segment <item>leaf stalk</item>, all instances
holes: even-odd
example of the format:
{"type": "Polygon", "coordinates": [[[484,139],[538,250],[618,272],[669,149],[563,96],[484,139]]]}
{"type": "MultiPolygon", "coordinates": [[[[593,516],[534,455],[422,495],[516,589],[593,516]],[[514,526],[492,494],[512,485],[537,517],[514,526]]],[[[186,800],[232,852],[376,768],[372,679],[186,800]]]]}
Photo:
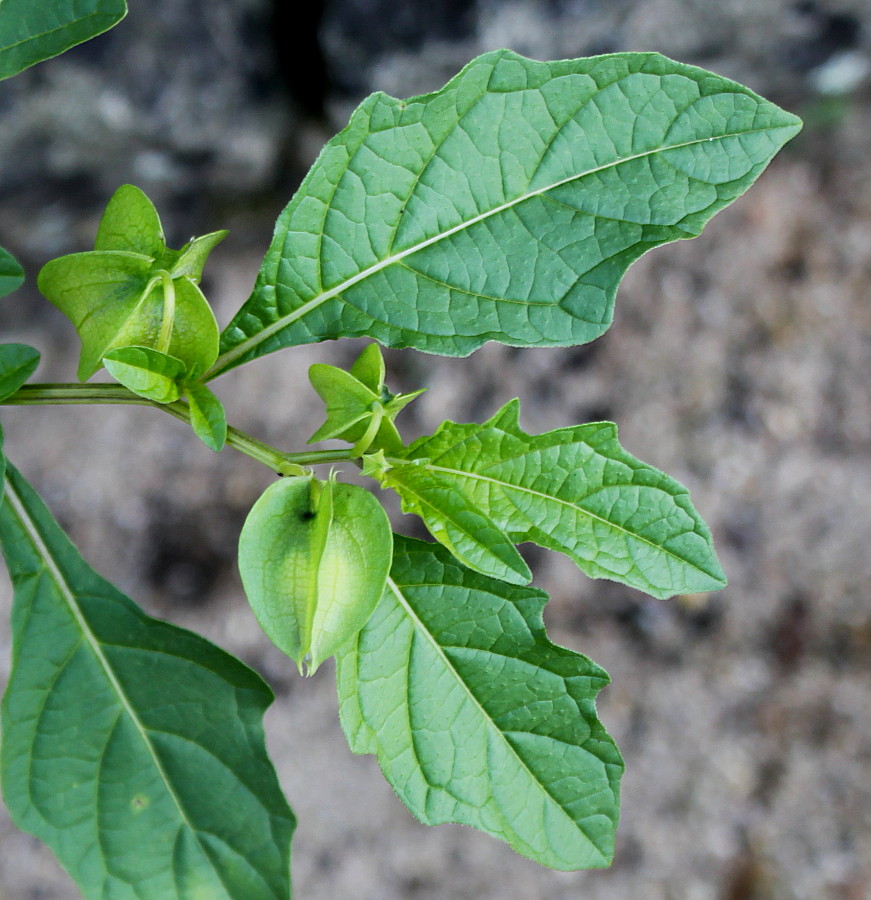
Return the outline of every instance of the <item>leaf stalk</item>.
{"type": "MultiPolygon", "coordinates": [[[[0,405],[21,406],[66,405],[137,405],[159,409],[190,425],[190,409],[185,401],[177,401],[166,405],[146,399],[119,385],[105,384],[88,385],[61,383],[47,383],[26,385],[10,396],[0,401],[0,405]]],[[[227,444],[283,476],[307,475],[307,466],[356,460],[354,449],[293,452],[282,451],[230,425],[227,434],[227,444]]]]}

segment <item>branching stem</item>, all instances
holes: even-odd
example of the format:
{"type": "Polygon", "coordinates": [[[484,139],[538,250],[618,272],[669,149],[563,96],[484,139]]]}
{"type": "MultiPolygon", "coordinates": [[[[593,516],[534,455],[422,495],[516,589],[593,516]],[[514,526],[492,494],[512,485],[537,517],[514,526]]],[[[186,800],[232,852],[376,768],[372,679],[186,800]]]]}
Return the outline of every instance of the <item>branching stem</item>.
{"type": "MultiPolygon", "coordinates": [[[[157,408],[186,423],[190,423],[190,411],[187,403],[180,401],[168,404],[163,404],[141,397],[121,385],[101,384],[88,385],[72,384],[31,384],[23,387],[14,394],[1,401],[0,405],[22,406],[27,405],[136,405],[157,408]]],[[[354,460],[356,456],[353,449],[343,450],[284,452],[234,427],[228,427],[227,444],[270,468],[281,475],[300,475],[307,474],[304,467],[308,466],[354,460]]]]}

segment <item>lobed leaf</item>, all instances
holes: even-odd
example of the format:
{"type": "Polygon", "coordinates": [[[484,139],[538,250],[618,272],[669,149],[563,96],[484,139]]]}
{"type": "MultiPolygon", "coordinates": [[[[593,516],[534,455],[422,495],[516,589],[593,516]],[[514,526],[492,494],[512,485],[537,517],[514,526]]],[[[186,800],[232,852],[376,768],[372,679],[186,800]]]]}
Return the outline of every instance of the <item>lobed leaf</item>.
{"type": "Polygon", "coordinates": [[[110,29],[126,16],[127,8],[125,0],[12,0],[1,0],[0,5],[0,80],[10,77],[31,66],[61,53],[110,29]]]}
{"type": "Polygon", "coordinates": [[[1,344],[0,349],[0,402],[15,393],[30,377],[37,367],[40,359],[40,354],[35,348],[21,344],[1,344]]]}
{"type": "Polygon", "coordinates": [[[25,274],[22,268],[15,258],[6,250],[0,247],[0,298],[4,297],[16,290],[24,282],[25,274]]]}
{"type": "Polygon", "coordinates": [[[197,635],[151,618],[87,566],[28,484],[9,465],[4,503],[0,507],[0,539],[15,589],[12,673],[2,705],[3,740],[0,763],[5,803],[16,824],[47,843],[89,900],[289,900],[289,845],[295,822],[265,751],[262,716],[273,695],[256,673],[197,635]]]}
{"type": "Polygon", "coordinates": [[[378,92],[364,101],[343,131],[329,142],[279,220],[252,295],[225,330],[212,376],[282,347],[344,337],[370,336],[383,344],[454,356],[466,355],[490,339],[516,346],[565,346],[593,340],[609,328],[617,285],[628,266],[646,251],[667,241],[695,237],[711,217],[749,187],[780,147],[800,130],[800,121],[733,81],[652,53],[632,53],[541,63],[502,49],[476,58],[439,92],[401,101],[378,92]]]}
{"type": "Polygon", "coordinates": [[[623,766],[619,752],[595,714],[595,696],[609,681],[607,674],[588,658],[548,642],[540,616],[548,596],[540,591],[486,578],[461,567],[442,547],[396,536],[392,573],[381,602],[356,639],[337,655],[341,723],[354,753],[375,753],[389,783],[412,813],[426,824],[457,822],[473,826],[509,843],[514,850],[546,866],[566,870],[607,866],[611,860],[618,813],[619,783],[623,766]]]}
{"type": "MultiPolygon", "coordinates": [[[[519,401],[513,400],[485,424],[444,422],[434,435],[416,440],[401,456],[413,465],[398,464],[374,473],[385,487],[393,487],[408,504],[415,504],[423,474],[434,485],[453,489],[514,542],[530,541],[570,556],[587,575],[615,580],[659,597],[721,589],[726,581],[713,548],[710,531],[693,506],[685,486],[626,452],[618,443],[616,426],[611,423],[596,423],[560,429],[539,435],[528,435],[519,428],[519,401]]],[[[485,568],[480,557],[476,567],[498,577],[506,577],[495,568],[485,568]]],[[[451,549],[456,549],[435,529],[433,535],[451,549]]],[[[465,561],[469,550],[460,545],[458,555],[465,561]]]]}

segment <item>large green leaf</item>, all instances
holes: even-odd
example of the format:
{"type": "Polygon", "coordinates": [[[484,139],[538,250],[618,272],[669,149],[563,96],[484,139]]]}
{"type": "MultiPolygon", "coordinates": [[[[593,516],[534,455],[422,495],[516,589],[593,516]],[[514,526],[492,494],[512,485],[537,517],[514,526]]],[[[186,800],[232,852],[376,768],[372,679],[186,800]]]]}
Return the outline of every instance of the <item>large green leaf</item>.
{"type": "Polygon", "coordinates": [[[5,802],[16,824],[48,843],[89,900],[285,900],[289,897],[289,842],[295,824],[265,750],[261,718],[273,695],[259,677],[237,660],[196,635],[150,618],[86,565],[31,488],[10,465],[0,517],[0,538],[15,589],[12,674],[2,705],[3,740],[0,767],[5,802]]]}
{"type": "Polygon", "coordinates": [[[354,642],[337,656],[341,722],[354,753],[375,753],[387,779],[408,808],[424,823],[458,822],[474,826],[506,841],[517,851],[547,866],[566,870],[606,866],[612,858],[622,761],[618,750],[596,716],[594,697],[609,680],[606,673],[586,657],[549,643],[540,616],[547,597],[543,592],[486,578],[459,566],[442,547],[397,536],[391,578],[380,605],[354,642]]]}
{"type": "MultiPolygon", "coordinates": [[[[692,505],[686,488],[660,471],[636,459],[619,446],[616,425],[606,422],[569,427],[538,435],[528,435],[519,428],[519,401],[513,400],[485,424],[444,422],[434,435],[417,440],[402,455],[413,464],[384,465],[381,471],[366,469],[386,487],[394,488],[412,509],[427,484],[455,489],[468,503],[516,542],[530,541],[570,556],[589,576],[614,579],[658,597],[720,589],[726,581],[714,551],[709,530],[692,505]]],[[[507,577],[498,570],[485,568],[486,560],[476,557],[471,564],[490,575],[507,577]]],[[[433,535],[453,549],[440,530],[431,528],[433,535]]],[[[459,544],[460,557],[467,562],[468,546],[459,544]]],[[[484,531],[478,533],[479,540],[488,537],[484,531]]]]}
{"type": "Polygon", "coordinates": [[[0,79],[7,78],[37,63],[57,55],[110,29],[127,14],[126,0],[0,0],[0,79]]]}
{"type": "Polygon", "coordinates": [[[546,63],[532,61],[507,50],[477,57],[439,92],[402,101],[378,92],[363,102],[345,129],[329,142],[280,219],[252,295],[224,332],[213,375],[281,347],[334,338],[369,335],[384,344],[449,355],[466,355],[490,339],[518,346],[564,346],[593,340],[609,327],[617,284],[628,266],[644,252],[664,242],[696,236],[711,217],[749,187],[778,149],[800,129],[800,121],[737,83],[655,54],[622,54],[546,63]]]}
{"type": "Polygon", "coordinates": [[[25,274],[21,266],[9,252],[0,247],[0,298],[4,297],[18,288],[24,282],[25,274]]]}

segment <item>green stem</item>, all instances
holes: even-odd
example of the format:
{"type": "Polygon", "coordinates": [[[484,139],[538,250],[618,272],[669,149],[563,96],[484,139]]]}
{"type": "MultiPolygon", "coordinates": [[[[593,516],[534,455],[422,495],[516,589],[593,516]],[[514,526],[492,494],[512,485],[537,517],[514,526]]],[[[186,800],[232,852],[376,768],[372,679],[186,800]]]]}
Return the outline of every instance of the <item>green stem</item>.
{"type": "MultiPolygon", "coordinates": [[[[22,406],[27,405],[79,405],[86,404],[99,405],[116,404],[146,406],[159,409],[186,423],[190,424],[190,412],[187,403],[180,401],[168,404],[162,404],[146,399],[119,385],[103,384],[86,385],[70,384],[34,384],[24,386],[14,394],[1,401],[0,405],[22,406]]],[[[353,450],[339,450],[292,452],[281,451],[234,427],[228,427],[227,444],[270,468],[281,475],[306,475],[305,466],[356,460],[353,450]]]]}

